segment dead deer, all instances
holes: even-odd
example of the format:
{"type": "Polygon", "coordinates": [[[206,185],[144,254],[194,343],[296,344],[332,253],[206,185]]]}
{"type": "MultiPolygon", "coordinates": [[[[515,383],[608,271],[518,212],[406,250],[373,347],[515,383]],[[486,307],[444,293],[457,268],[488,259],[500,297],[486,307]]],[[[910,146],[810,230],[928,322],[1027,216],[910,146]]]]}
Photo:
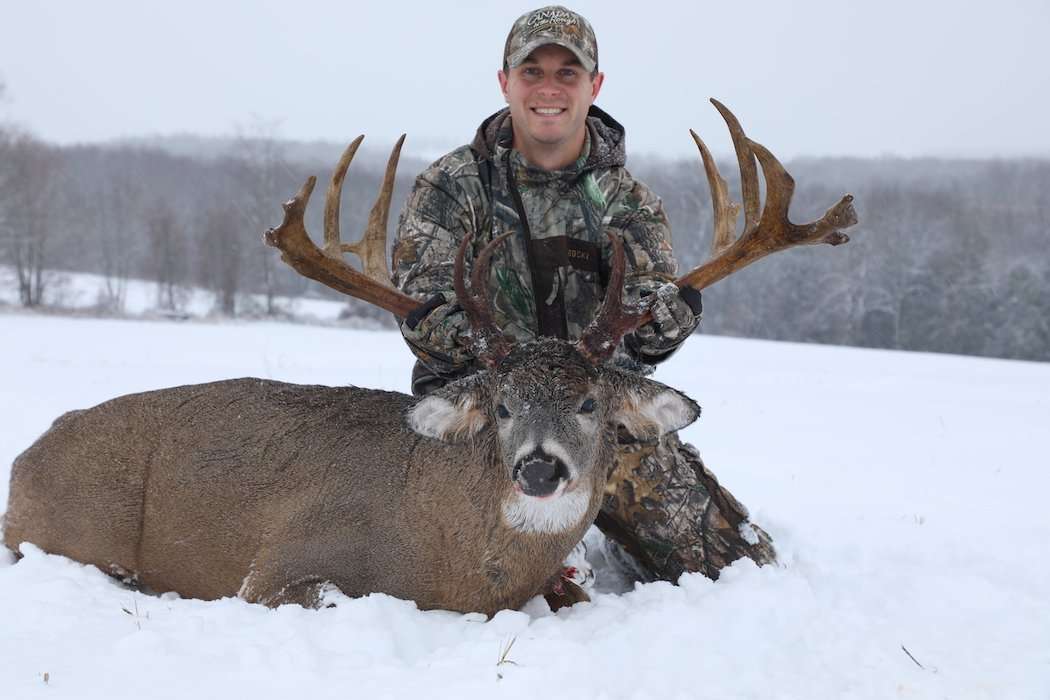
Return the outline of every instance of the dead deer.
{"type": "MultiPolygon", "coordinates": [[[[231,595],[272,606],[287,603],[317,606],[327,585],[354,597],[378,591],[416,602],[420,607],[487,613],[519,607],[548,586],[599,510],[619,428],[645,439],[687,426],[699,415],[699,407],[681,392],[606,364],[622,335],[645,321],[647,315],[620,303],[625,261],[619,239],[611,235],[612,256],[609,293],[590,327],[575,344],[547,337],[516,346],[494,326],[487,288],[491,256],[502,239],[487,242],[474,257],[469,286],[465,268],[472,241],[464,239],[456,259],[455,290],[469,317],[483,370],[423,398],[353,387],[302,386],[251,378],[172,388],[120,397],[90,409],[66,413],[13,463],[3,542],[13,550],[26,541],[152,588],[206,600],[231,595]]],[[[747,139],[729,111],[715,102],[729,125],[741,165],[746,220],[742,237],[732,242],[736,210],[706,148],[696,135],[715,202],[717,257],[677,281],[701,289],[768,253],[803,243],[848,241],[838,230],[856,222],[848,194],[818,222],[798,227],[786,221],[793,181],[769,152],[747,139]],[[759,219],[756,156],[763,166],[768,202],[759,219]]],[[[385,230],[401,137],[388,163],[385,179],[361,243],[341,244],[337,222],[342,181],[361,139],[352,142],[337,167],[326,200],[324,249],[313,246],[302,219],[315,180],[311,177],[285,208],[284,222],[264,236],[299,273],[404,317],[419,302],[391,288],[385,267],[385,230]],[[344,251],[359,251],[365,273],[354,270],[341,259],[344,251]]]]}

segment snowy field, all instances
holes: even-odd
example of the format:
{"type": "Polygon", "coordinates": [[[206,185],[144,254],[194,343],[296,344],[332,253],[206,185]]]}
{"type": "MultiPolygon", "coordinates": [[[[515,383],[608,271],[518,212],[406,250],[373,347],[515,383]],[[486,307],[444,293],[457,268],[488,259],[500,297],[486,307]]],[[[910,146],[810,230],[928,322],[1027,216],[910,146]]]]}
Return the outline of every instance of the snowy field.
{"type": "MultiPolygon", "coordinates": [[[[1047,700],[1050,690],[1050,365],[726,339],[698,336],[656,376],[700,401],[705,414],[683,434],[775,539],[783,562],[775,568],[737,562],[716,583],[690,573],[678,583],[641,585],[552,615],[540,600],[493,617],[417,611],[412,603],[376,594],[318,611],[289,607],[271,610],[232,599],[206,602],[130,592],[93,568],[27,547],[23,561],[0,551],[0,698],[477,698],[970,698],[1047,700]]],[[[8,313],[0,317],[0,504],[6,503],[8,466],[60,413],[128,392],[249,375],[301,382],[406,390],[411,358],[396,334],[287,324],[92,320],[8,313]]]]}

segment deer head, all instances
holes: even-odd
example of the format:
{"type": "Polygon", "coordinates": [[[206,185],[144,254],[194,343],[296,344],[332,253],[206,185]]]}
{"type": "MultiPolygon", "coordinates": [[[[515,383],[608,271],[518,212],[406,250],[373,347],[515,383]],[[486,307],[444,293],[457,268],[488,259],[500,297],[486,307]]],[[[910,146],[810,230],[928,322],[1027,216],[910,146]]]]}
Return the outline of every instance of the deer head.
{"type": "Polygon", "coordinates": [[[649,440],[689,425],[700,414],[700,407],[684,394],[662,384],[606,365],[595,365],[570,343],[552,338],[543,338],[516,346],[498,365],[446,386],[420,400],[408,413],[408,424],[415,432],[448,442],[478,440],[489,444],[479,452],[495,455],[509,492],[503,503],[504,521],[519,530],[539,532],[559,532],[574,526],[597,503],[604,488],[619,427],[641,440],[649,440]]]}

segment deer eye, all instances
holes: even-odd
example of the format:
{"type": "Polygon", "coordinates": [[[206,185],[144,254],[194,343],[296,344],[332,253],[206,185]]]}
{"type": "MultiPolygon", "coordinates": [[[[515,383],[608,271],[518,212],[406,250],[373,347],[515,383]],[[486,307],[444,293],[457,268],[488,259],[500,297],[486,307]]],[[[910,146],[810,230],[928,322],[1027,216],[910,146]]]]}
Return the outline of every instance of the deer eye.
{"type": "Polygon", "coordinates": [[[502,419],[510,418],[510,413],[504,404],[499,404],[496,409],[497,416],[502,419]]]}
{"type": "Polygon", "coordinates": [[[593,412],[596,408],[596,401],[592,398],[587,398],[581,405],[578,410],[579,413],[584,414],[589,414],[593,412]]]}

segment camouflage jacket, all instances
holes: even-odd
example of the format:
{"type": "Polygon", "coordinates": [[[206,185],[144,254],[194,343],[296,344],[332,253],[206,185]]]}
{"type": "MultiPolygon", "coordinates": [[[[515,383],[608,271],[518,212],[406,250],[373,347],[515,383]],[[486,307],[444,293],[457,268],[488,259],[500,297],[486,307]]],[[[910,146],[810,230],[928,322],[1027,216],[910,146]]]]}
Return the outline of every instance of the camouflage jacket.
{"type": "MultiPolygon", "coordinates": [[[[658,197],[625,170],[624,129],[596,106],[591,108],[587,122],[587,134],[580,158],[566,170],[547,171],[532,167],[513,148],[509,111],[505,109],[483,121],[472,144],[458,148],[434,163],[418,177],[402,214],[393,251],[393,282],[403,291],[425,302],[426,321],[414,316],[401,325],[407,342],[425,367],[440,376],[457,376],[473,370],[468,326],[453,293],[453,267],[458,245],[469,231],[474,237],[468,260],[495,237],[511,230],[516,233],[495,252],[489,282],[497,326],[521,341],[541,334],[575,340],[589,323],[604,297],[611,250],[605,231],[614,230],[624,243],[627,263],[625,298],[630,301],[673,279],[678,268],[671,249],[669,225],[658,197]],[[527,227],[520,222],[519,209],[525,213],[527,227]],[[511,187],[516,187],[520,199],[516,201],[511,187]]],[[[615,359],[640,372],[671,354],[665,348],[659,356],[648,355],[627,337],[615,359]]]]}

